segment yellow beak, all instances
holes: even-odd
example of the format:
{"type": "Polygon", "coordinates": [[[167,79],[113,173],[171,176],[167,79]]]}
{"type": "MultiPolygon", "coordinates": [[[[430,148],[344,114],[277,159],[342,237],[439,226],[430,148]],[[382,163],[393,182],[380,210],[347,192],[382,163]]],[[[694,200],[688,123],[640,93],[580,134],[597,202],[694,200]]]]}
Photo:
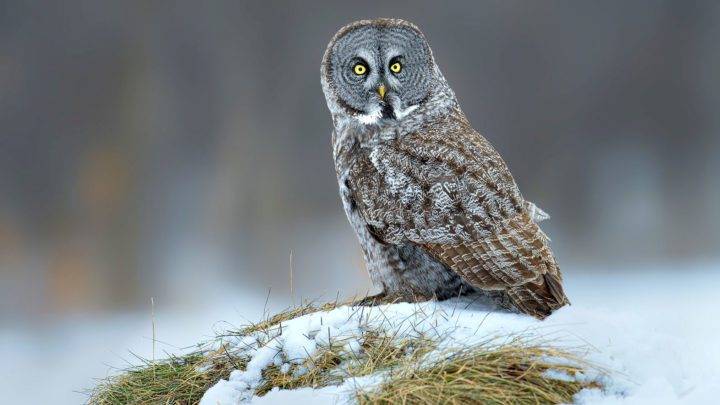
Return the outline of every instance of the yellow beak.
{"type": "Polygon", "coordinates": [[[381,100],[384,100],[384,96],[386,92],[385,86],[381,84],[381,85],[378,86],[377,91],[381,98],[381,100]]]}

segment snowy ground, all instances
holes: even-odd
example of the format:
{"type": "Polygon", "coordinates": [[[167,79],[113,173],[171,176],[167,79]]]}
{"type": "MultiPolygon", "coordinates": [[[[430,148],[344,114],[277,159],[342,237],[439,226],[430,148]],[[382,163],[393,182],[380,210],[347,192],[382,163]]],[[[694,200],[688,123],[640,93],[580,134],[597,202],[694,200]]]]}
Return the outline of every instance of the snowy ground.
{"type": "Polygon", "coordinates": [[[253,345],[254,336],[237,343],[239,347],[247,348],[252,357],[246,371],[234,371],[228,381],[223,380],[206,393],[200,405],[235,404],[248,401],[259,404],[290,403],[343,403],[356,385],[369,386],[378,382],[380,378],[362,377],[339,386],[315,390],[275,391],[261,398],[253,396],[253,391],[261,382],[261,370],[269,365],[302,361],[315,351],[316,345],[325,344],[331,338],[351,346],[358,343],[352,339],[368,326],[387,328],[392,336],[396,330],[402,335],[422,334],[441,341],[441,349],[458,348],[493,337],[519,333],[531,336],[549,336],[555,344],[563,346],[584,346],[590,348],[585,357],[593,363],[610,371],[610,378],[605,377],[606,390],[584,390],[575,398],[579,403],[594,404],[620,403],[625,404],[715,404],[720,387],[720,347],[713,341],[720,329],[719,304],[717,299],[719,275],[715,272],[617,274],[613,276],[586,276],[567,286],[575,305],[562,309],[544,322],[526,316],[488,311],[486,307],[465,299],[451,300],[439,303],[397,304],[362,310],[348,307],[307,315],[284,323],[282,330],[268,345],[253,345]]]}
{"type": "MultiPolygon", "coordinates": [[[[523,316],[501,313],[489,313],[481,306],[473,305],[465,309],[456,302],[421,304],[426,313],[446,314],[435,319],[446,326],[457,326],[454,342],[505,332],[532,332],[564,336],[565,344],[574,339],[594,347],[588,358],[617,372],[609,394],[585,392],[577,399],[586,404],[713,404],[720,389],[720,346],[716,343],[720,330],[720,263],[706,263],[702,265],[673,265],[677,270],[655,266],[622,272],[572,271],[572,266],[565,266],[566,290],[573,303],[541,323],[523,316]]],[[[103,377],[109,369],[107,365],[124,366],[124,359],[132,359],[129,350],[148,357],[152,354],[149,314],[67,320],[35,328],[0,329],[0,389],[4,403],[81,403],[85,396],[74,392],[94,385],[92,377],[103,377]]],[[[260,317],[265,296],[247,297],[193,313],[156,314],[158,340],[172,345],[157,343],[157,356],[164,350],[179,352],[181,347],[203,340],[212,334],[212,327],[223,328],[213,320],[226,320],[238,325],[260,317]]],[[[253,403],[332,403],[342,399],[345,387],[318,390],[274,391],[261,398],[253,398],[253,403]]],[[[332,334],[349,333],[356,325],[351,322],[348,310],[342,308],[323,317],[323,327],[332,326],[332,334]]],[[[317,330],[317,317],[297,321],[294,327],[297,332],[317,330]]],[[[311,348],[314,339],[296,339],[284,342],[288,349],[311,348]]],[[[400,304],[385,309],[385,313],[401,316],[412,309],[412,305],[400,304]]],[[[234,380],[252,383],[254,376],[236,372],[234,380]]],[[[258,365],[264,362],[258,355],[258,365]]]]}
{"type": "MultiPolygon", "coordinates": [[[[5,325],[0,325],[0,404],[40,404],[77,405],[85,402],[88,396],[82,392],[96,385],[96,380],[138,361],[134,355],[152,359],[154,345],[157,358],[165,357],[165,352],[181,354],[188,351],[188,347],[213,338],[213,330],[227,327],[221,320],[234,320],[238,325],[261,317],[266,295],[255,296],[233,293],[219,289],[218,299],[211,306],[167,310],[161,302],[156,301],[155,322],[156,341],[153,346],[152,333],[152,318],[149,300],[147,312],[138,313],[88,314],[51,320],[9,328],[5,325]]],[[[279,304],[275,309],[283,308],[279,304]]]]}

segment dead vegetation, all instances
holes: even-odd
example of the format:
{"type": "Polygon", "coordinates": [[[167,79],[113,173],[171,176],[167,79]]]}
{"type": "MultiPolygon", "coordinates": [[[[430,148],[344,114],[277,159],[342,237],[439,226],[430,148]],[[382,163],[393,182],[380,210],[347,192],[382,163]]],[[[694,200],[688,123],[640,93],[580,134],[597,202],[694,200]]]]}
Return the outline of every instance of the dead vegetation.
{"type": "MultiPolygon", "coordinates": [[[[586,387],[598,387],[595,383],[579,382],[571,376],[594,368],[570,353],[518,338],[497,345],[496,340],[437,355],[437,341],[416,335],[410,337],[390,335],[383,328],[367,328],[357,338],[360,347],[350,351],[344,341],[332,341],[327,345],[319,345],[312,356],[301,362],[282,366],[271,365],[262,371],[263,382],[254,392],[261,396],[274,388],[289,389],[304,387],[316,388],[341,384],[349,378],[384,373],[383,382],[369,391],[358,387],[354,396],[359,404],[434,404],[438,403],[461,404],[547,404],[570,403],[577,392],[586,387]],[[556,378],[558,373],[570,378],[556,378]],[[550,370],[557,375],[551,379],[550,370]]],[[[92,405],[149,404],[197,404],[206,390],[222,379],[227,379],[233,370],[244,370],[249,360],[246,353],[226,342],[233,339],[256,335],[271,337],[287,320],[318,311],[327,311],[353,302],[335,302],[322,305],[308,304],[268,317],[262,322],[225,333],[189,354],[156,361],[141,359],[139,364],[102,380],[89,394],[88,403],[92,405]]]]}

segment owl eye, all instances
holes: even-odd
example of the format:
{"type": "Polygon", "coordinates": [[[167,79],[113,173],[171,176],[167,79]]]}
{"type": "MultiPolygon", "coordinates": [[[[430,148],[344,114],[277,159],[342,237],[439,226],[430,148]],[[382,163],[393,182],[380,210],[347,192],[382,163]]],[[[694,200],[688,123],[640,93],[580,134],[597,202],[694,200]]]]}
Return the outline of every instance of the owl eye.
{"type": "Polygon", "coordinates": [[[361,63],[359,63],[354,66],[353,70],[356,75],[363,75],[367,73],[367,67],[361,63]]]}
{"type": "Polygon", "coordinates": [[[391,64],[389,68],[391,72],[395,73],[399,73],[401,71],[402,67],[400,62],[395,62],[391,64]]]}

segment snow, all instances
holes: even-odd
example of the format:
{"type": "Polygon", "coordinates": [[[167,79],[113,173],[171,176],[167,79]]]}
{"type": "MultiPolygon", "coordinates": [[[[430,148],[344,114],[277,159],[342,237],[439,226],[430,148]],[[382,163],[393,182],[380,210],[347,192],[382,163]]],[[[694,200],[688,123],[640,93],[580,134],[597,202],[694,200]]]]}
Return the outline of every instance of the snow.
{"type": "MultiPolygon", "coordinates": [[[[214,337],[213,328],[224,329],[228,326],[214,321],[221,319],[232,319],[242,324],[261,317],[266,295],[261,293],[256,296],[246,293],[238,297],[237,289],[230,292],[217,288],[218,297],[211,305],[191,308],[185,307],[168,310],[163,300],[155,300],[155,343],[152,338],[152,315],[148,304],[148,310],[141,313],[128,312],[84,314],[56,319],[43,319],[41,323],[15,326],[0,322],[0,391],[3,404],[79,404],[87,402],[87,395],[84,391],[95,386],[99,379],[139,362],[135,355],[148,359],[152,358],[154,345],[156,358],[166,357],[167,353],[181,354],[193,350],[198,342],[206,341],[214,337]]],[[[279,305],[275,309],[283,308],[279,305]]]]}
{"type": "MultiPolygon", "coordinates": [[[[306,400],[312,403],[345,403],[357,386],[371,387],[383,380],[381,376],[369,376],[352,379],[339,386],[319,389],[275,390],[262,397],[253,396],[254,389],[262,383],[261,370],[270,365],[298,364],[311,356],[318,346],[332,341],[343,342],[349,348],[357,347],[357,336],[368,327],[382,327],[390,333],[405,336],[422,335],[440,340],[439,351],[461,348],[471,344],[518,334],[546,338],[553,344],[563,347],[582,347],[587,360],[609,371],[609,376],[593,375],[580,378],[600,378],[605,390],[584,390],[575,397],[580,404],[690,404],[713,403],[720,386],[720,346],[712,343],[720,328],[716,295],[720,285],[719,269],[715,266],[712,271],[658,272],[617,273],[588,275],[568,280],[566,288],[573,302],[572,306],[563,308],[542,322],[527,316],[489,310],[487,306],[468,298],[413,304],[404,303],[368,308],[343,307],[307,315],[283,323],[282,329],[244,339],[235,344],[252,358],[245,371],[234,371],[230,377],[211,388],[202,399],[201,405],[252,403],[292,403],[306,400]]],[[[569,376],[551,375],[561,379],[569,376]]]]}
{"type": "Polygon", "coordinates": [[[275,388],[263,397],[255,397],[252,404],[269,405],[283,405],[297,403],[313,404],[334,403],[340,401],[342,394],[337,387],[327,387],[322,389],[302,388],[294,390],[280,390],[275,388]]]}
{"type": "MultiPolygon", "coordinates": [[[[582,392],[577,399],[584,404],[713,404],[720,389],[720,345],[716,344],[720,331],[720,299],[720,261],[704,263],[676,263],[661,265],[629,265],[623,268],[583,268],[567,263],[563,266],[566,290],[573,304],[541,322],[512,314],[488,313],[479,306],[466,309],[451,302],[438,304],[442,308],[457,308],[453,319],[472,324],[472,331],[465,328],[457,331],[458,336],[473,337],[480,322],[485,319],[476,336],[505,331],[526,331],[563,337],[566,343],[576,342],[593,348],[587,359],[602,363],[614,372],[609,392],[590,390],[582,392]]],[[[75,404],[84,402],[86,396],[79,392],[96,384],[95,380],[134,360],[130,352],[148,358],[152,355],[151,315],[149,310],[139,314],[123,313],[71,318],[30,327],[14,327],[5,323],[0,324],[0,387],[4,403],[38,403],[75,404]]],[[[165,312],[162,300],[156,302],[156,356],[161,358],[167,352],[181,354],[183,348],[208,339],[213,335],[212,329],[223,329],[214,321],[225,320],[239,326],[260,319],[266,299],[265,291],[251,297],[247,291],[232,288],[215,291],[215,304],[193,311],[187,309],[165,312]]],[[[318,404],[342,403],[355,385],[371,386],[378,381],[359,379],[337,387],[319,389],[275,390],[262,397],[252,397],[251,402],[263,404],[307,403],[318,404]]],[[[311,339],[316,345],[327,340],[327,326],[331,326],[331,338],[350,332],[355,325],[342,319],[342,309],[335,318],[323,316],[324,331],[311,339]]],[[[301,358],[311,343],[294,333],[294,337],[286,336],[282,356],[277,356],[272,362],[301,358]]],[[[318,328],[318,318],[307,318],[296,325],[298,331],[318,328]]],[[[270,299],[269,311],[276,311],[290,302],[270,299]]],[[[246,392],[240,390],[234,400],[217,397],[220,404],[230,404],[246,392]]],[[[404,305],[399,305],[385,313],[401,313],[404,305]]]]}

